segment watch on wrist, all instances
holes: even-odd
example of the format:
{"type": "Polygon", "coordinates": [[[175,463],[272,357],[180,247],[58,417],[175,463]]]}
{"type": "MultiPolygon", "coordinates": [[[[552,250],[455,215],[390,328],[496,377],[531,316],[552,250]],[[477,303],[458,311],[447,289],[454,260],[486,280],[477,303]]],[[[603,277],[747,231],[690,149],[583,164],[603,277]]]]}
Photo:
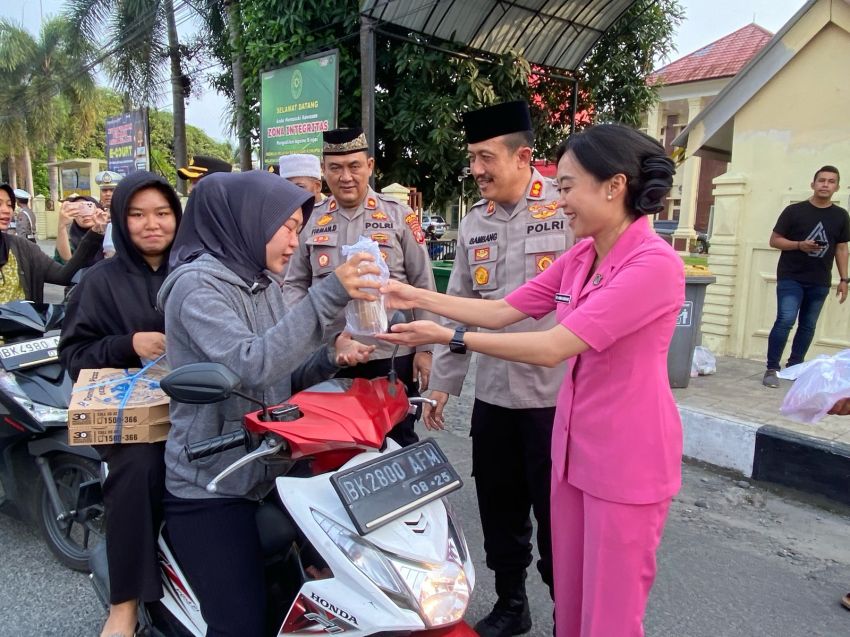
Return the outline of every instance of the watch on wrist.
{"type": "Polygon", "coordinates": [[[464,343],[464,338],[467,328],[464,326],[460,326],[456,328],[453,336],[449,343],[449,348],[452,353],[461,354],[466,354],[467,349],[464,343]]]}
{"type": "Polygon", "coordinates": [[[841,283],[850,283],[850,278],[846,277],[843,277],[839,279],[841,283]]]}

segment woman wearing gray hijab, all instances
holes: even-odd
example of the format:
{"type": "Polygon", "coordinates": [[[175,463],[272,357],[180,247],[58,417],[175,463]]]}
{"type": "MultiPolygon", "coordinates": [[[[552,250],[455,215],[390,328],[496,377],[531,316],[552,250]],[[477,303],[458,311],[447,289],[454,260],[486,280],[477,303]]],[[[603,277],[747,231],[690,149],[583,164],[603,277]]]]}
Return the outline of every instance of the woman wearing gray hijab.
{"type": "MultiPolygon", "coordinates": [[[[271,406],[285,401],[295,391],[332,376],[340,366],[365,361],[372,350],[340,334],[332,347],[326,344],[335,335],[327,333],[349,300],[375,298],[360,290],[379,287],[360,276],[380,272],[369,255],[357,255],[309,290],[309,294],[293,307],[286,307],[279,287],[269,276],[282,272],[298,244],[298,232],[311,213],[314,199],[312,194],[268,172],[210,174],[193,189],[171,253],[172,271],[159,293],[159,305],[165,309],[166,352],[172,369],[193,362],[210,361],[224,364],[241,378],[243,391],[271,406]]],[[[171,404],[172,426],[166,446],[166,476],[165,517],[172,547],[200,601],[209,636],[257,637],[264,634],[266,594],[264,589],[263,564],[254,516],[260,499],[270,491],[274,477],[267,465],[253,462],[222,481],[214,498],[205,491],[206,483],[245,452],[237,448],[194,463],[188,462],[183,446],[242,427],[242,415],[257,408],[242,398],[232,397],[214,405],[171,404]]]]}

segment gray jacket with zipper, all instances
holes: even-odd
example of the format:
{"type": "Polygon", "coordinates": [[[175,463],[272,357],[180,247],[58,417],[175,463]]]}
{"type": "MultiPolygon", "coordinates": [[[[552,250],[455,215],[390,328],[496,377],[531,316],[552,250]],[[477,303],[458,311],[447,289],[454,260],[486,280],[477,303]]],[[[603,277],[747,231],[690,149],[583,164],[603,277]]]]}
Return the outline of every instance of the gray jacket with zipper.
{"type": "MultiPolygon", "coordinates": [[[[158,303],[165,311],[166,352],[171,369],[190,363],[206,361],[223,363],[242,380],[241,390],[271,406],[283,402],[296,391],[328,378],[338,370],[333,361],[333,347],[326,344],[334,334],[330,332],[350,297],[334,274],[310,288],[303,300],[288,308],[277,284],[253,291],[243,280],[212,256],[204,254],[194,261],[179,267],[168,276],[159,293],[158,303]]],[[[220,403],[201,405],[171,403],[170,412],[172,424],[166,447],[166,487],[171,494],[184,498],[239,497],[258,499],[269,490],[276,472],[261,461],[243,467],[222,481],[214,497],[204,488],[222,469],[246,453],[242,447],[189,463],[184,450],[185,445],[239,429],[244,413],[257,410],[257,405],[235,396],[220,403]]]]}

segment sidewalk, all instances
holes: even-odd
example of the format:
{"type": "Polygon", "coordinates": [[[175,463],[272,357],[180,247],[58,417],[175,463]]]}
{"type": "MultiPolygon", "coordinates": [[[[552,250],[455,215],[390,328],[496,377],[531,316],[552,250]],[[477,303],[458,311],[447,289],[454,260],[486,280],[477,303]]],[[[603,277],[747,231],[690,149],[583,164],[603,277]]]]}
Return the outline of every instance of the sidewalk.
{"type": "Polygon", "coordinates": [[[850,505],[850,417],[828,416],[815,425],[804,425],[782,417],[779,408],[792,382],[781,379],[779,389],[765,388],[761,382],[765,365],[760,362],[733,358],[719,357],[716,375],[691,378],[689,388],[673,390],[682,417],[685,437],[685,456],[739,471],[748,477],[777,483],[829,497],[850,505]]]}

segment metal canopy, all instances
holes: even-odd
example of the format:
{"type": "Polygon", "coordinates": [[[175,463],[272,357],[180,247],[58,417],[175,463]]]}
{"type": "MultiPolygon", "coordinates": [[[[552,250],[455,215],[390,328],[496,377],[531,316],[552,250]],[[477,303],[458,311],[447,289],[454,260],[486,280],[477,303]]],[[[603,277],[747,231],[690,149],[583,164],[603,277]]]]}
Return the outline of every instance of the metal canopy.
{"type": "Polygon", "coordinates": [[[364,0],[361,13],[365,16],[380,22],[390,23],[418,33],[444,41],[458,43],[470,49],[492,54],[503,54],[512,49],[518,52],[531,63],[565,71],[575,71],[605,31],[633,4],[633,0],[364,0]]]}

